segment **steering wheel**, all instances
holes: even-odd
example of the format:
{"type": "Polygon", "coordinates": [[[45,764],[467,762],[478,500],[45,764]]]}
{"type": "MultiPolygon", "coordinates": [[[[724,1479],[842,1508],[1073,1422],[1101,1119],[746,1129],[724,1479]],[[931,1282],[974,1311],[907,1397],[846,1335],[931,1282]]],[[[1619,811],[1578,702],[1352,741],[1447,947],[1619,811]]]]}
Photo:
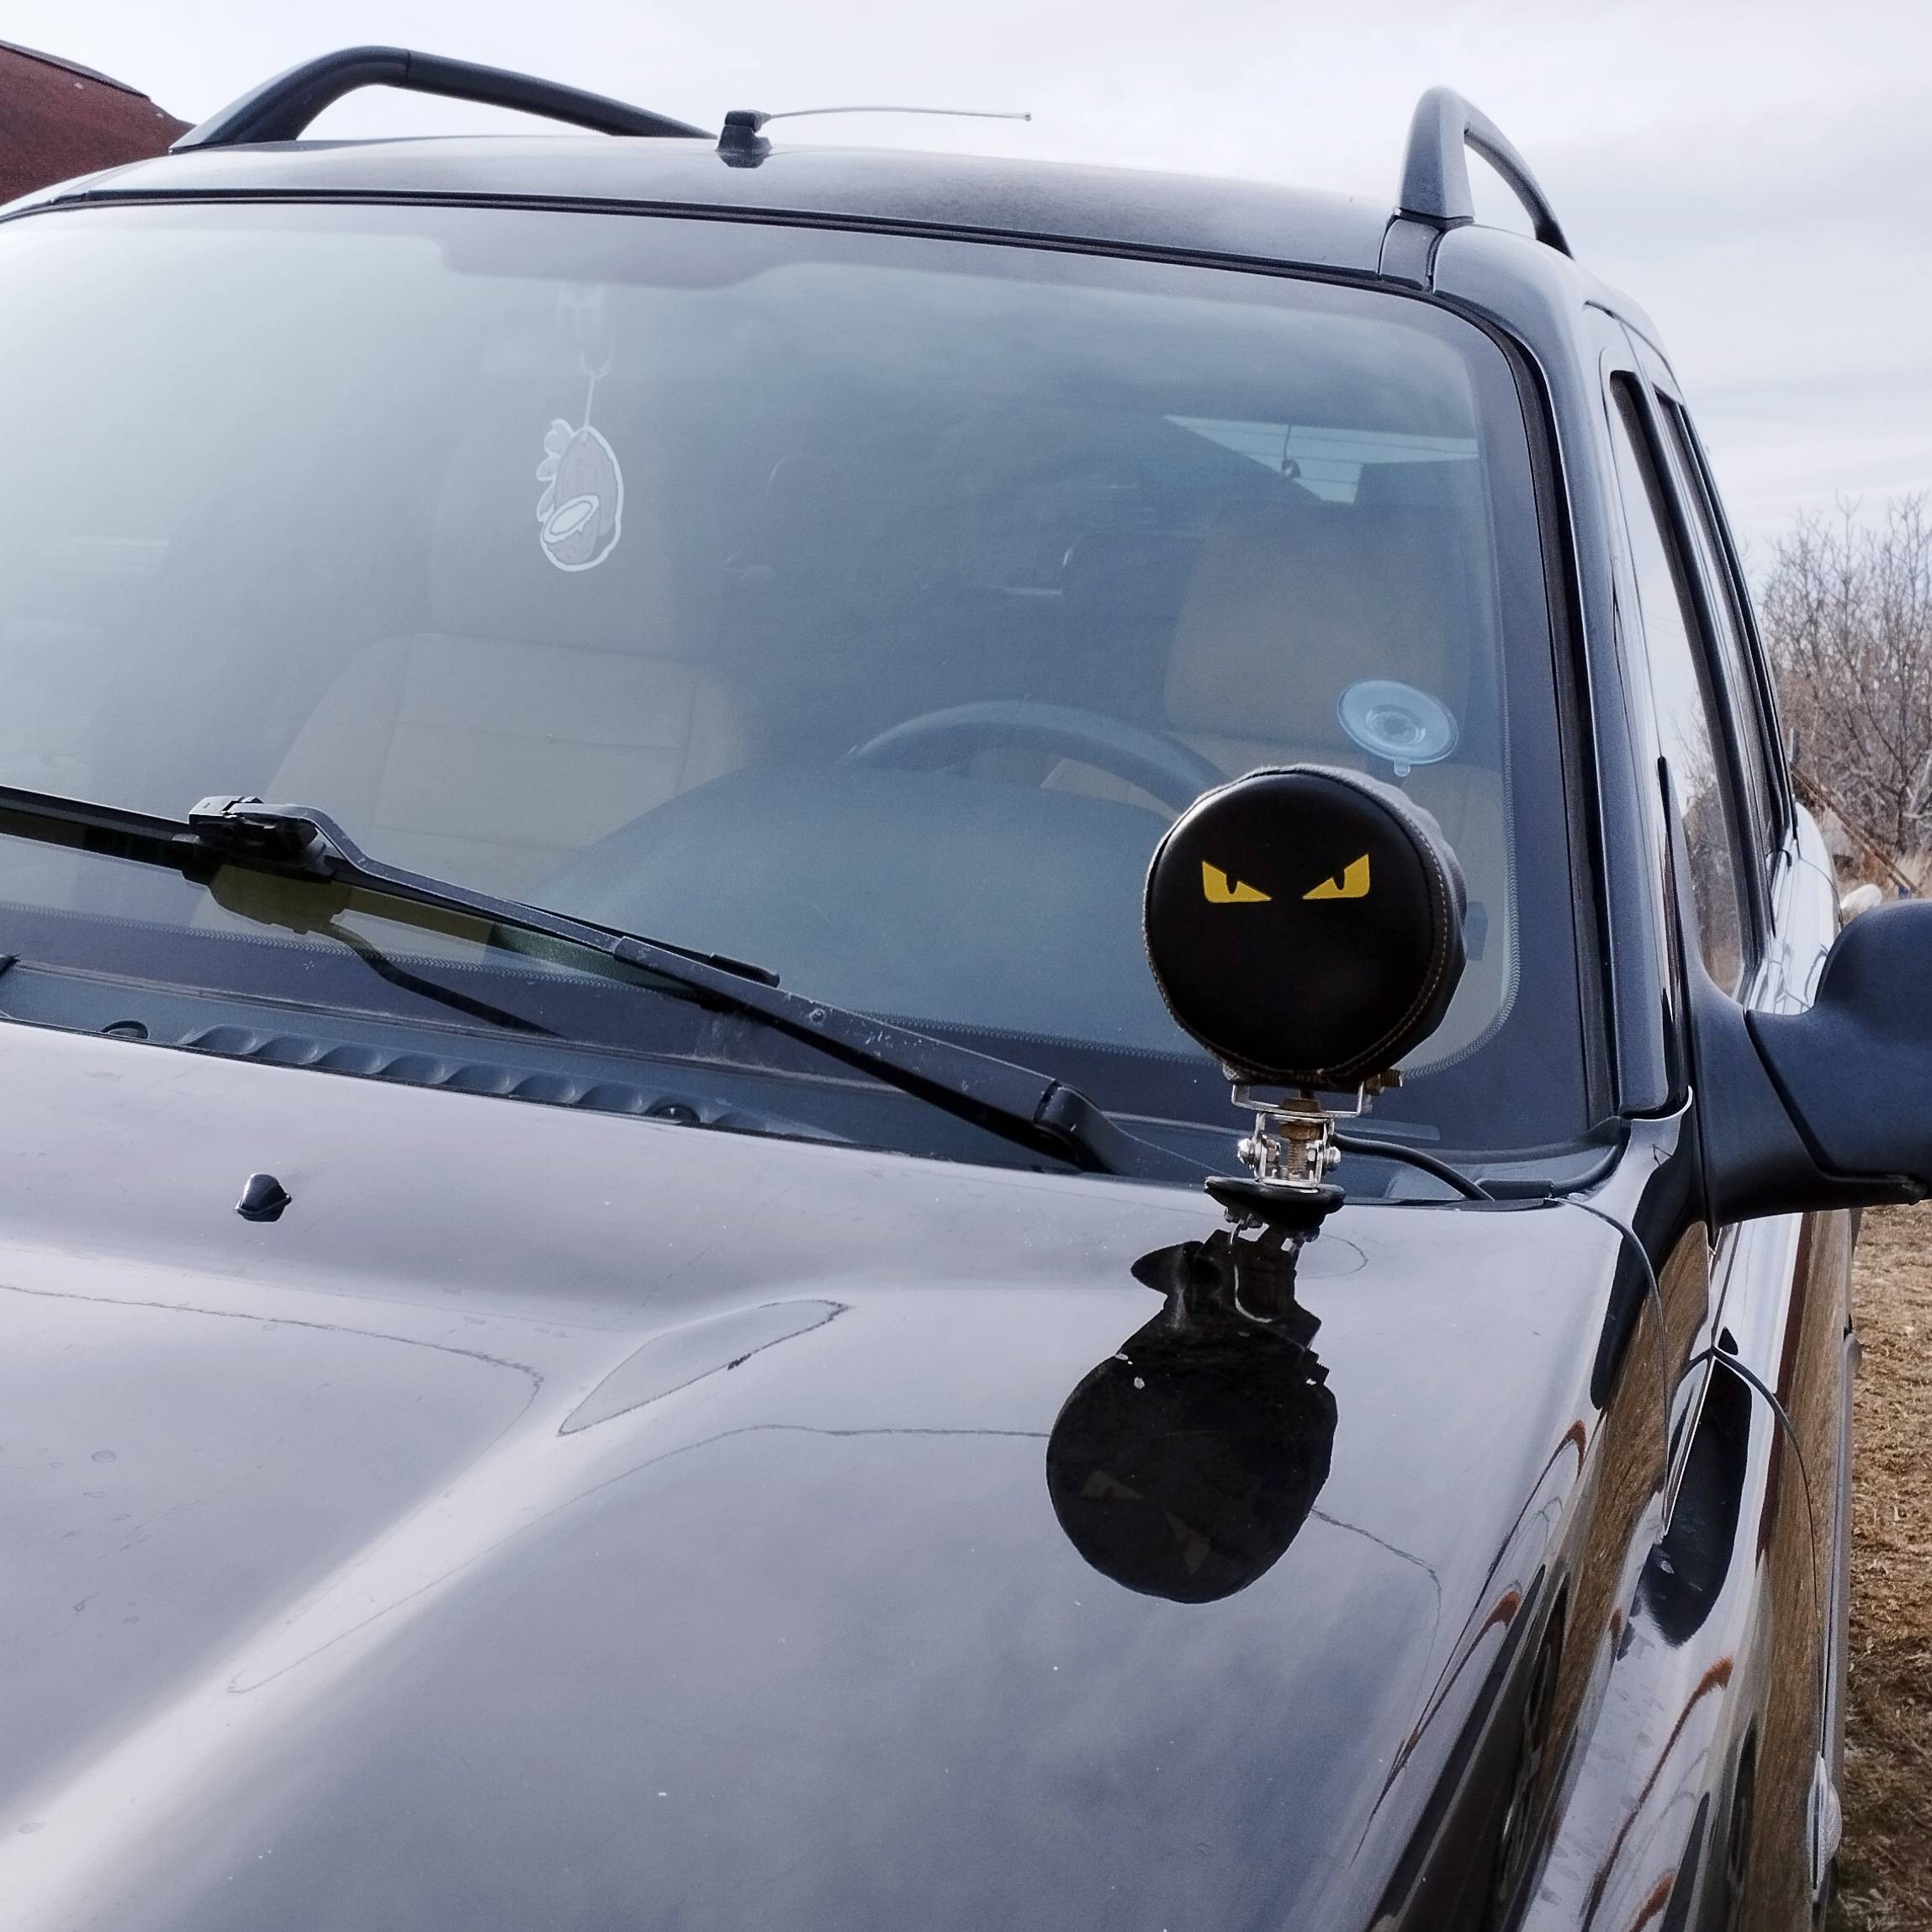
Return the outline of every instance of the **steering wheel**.
{"type": "Polygon", "coordinates": [[[1056,754],[1077,760],[1126,780],[1178,811],[1204,792],[1225,782],[1227,775],[1209,761],[1173,738],[1097,712],[1028,699],[986,701],[936,710],[904,721],[846,753],[841,763],[879,768],[929,770],[952,765],[982,749],[998,747],[1056,754]]]}

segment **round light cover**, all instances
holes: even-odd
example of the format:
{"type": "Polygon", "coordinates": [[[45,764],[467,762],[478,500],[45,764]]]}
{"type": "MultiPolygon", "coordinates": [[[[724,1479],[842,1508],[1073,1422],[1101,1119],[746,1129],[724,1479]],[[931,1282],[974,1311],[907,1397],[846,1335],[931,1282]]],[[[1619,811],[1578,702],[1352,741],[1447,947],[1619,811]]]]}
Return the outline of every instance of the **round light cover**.
{"type": "Polygon", "coordinates": [[[1176,1022],[1235,1073],[1256,1082],[1343,1090],[1393,1067],[1439,1025],[1463,971],[1465,890],[1459,865],[1433,819],[1399,791],[1352,770],[1304,765],[1258,770],[1199,797],[1169,828],[1150,862],[1144,902],[1144,938],[1154,978],[1176,1022]]]}
{"type": "Polygon", "coordinates": [[[1361,680],[1347,687],[1337,701],[1337,717],[1349,738],[1363,750],[1391,764],[1400,776],[1416,765],[1437,762],[1453,753],[1459,738],[1459,730],[1454,715],[1437,699],[1415,686],[1391,680],[1361,680]]]}

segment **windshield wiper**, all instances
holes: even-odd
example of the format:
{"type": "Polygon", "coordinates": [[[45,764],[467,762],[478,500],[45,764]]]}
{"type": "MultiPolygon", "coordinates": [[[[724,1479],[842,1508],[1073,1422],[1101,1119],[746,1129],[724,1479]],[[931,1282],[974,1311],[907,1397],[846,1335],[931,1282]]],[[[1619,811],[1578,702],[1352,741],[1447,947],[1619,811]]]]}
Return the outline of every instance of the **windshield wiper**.
{"type": "Polygon", "coordinates": [[[1035,1070],[781,988],[769,968],[611,929],[388,865],[364,853],[331,818],[312,807],[227,794],[204,799],[181,821],[0,785],[0,814],[82,831],[89,848],[172,867],[205,884],[212,861],[295,879],[334,882],[560,942],[643,971],[697,996],[704,1003],[755,1018],[843,1062],[999,1136],[1086,1171],[1172,1182],[1199,1181],[1203,1165],[1126,1133],[1078,1090],[1035,1070]]]}
{"type": "Polygon", "coordinates": [[[49,828],[80,832],[82,849],[175,868],[202,884],[223,908],[252,923],[278,926],[300,934],[317,934],[351,950],[378,977],[417,996],[498,1028],[542,1038],[554,1038],[551,1028],[413,971],[391,957],[364,935],[339,923],[356,888],[345,882],[327,892],[314,877],[303,876],[299,897],[278,896],[273,878],[245,867],[217,866],[200,859],[185,863],[178,850],[182,828],[176,822],[0,786],[0,830],[14,836],[50,836],[49,828]]]}

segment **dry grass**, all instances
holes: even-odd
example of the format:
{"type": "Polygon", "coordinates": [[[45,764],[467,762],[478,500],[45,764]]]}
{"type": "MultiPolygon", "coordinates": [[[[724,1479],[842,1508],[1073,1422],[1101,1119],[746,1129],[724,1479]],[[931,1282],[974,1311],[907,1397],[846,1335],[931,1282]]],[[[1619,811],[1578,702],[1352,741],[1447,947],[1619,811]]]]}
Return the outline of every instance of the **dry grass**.
{"type": "Polygon", "coordinates": [[[1854,1540],[1845,1803],[1845,1830],[1834,1925],[1847,1932],[1926,1932],[1932,1928],[1932,1209],[1893,1209],[1866,1215],[1856,1255],[1855,1314],[1865,1353],[1855,1393],[1854,1540]]]}

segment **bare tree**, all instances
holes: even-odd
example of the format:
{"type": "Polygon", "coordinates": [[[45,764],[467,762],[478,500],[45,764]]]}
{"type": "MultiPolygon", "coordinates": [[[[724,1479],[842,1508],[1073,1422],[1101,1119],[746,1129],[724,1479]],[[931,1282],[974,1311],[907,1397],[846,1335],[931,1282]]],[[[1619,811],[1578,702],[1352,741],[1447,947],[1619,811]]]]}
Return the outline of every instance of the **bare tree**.
{"type": "Polygon", "coordinates": [[[1802,513],[1790,533],[1776,543],[1760,595],[1760,610],[1800,781],[1838,811],[1855,838],[1874,845],[1888,869],[1919,870],[1913,863],[1932,842],[1932,528],[1924,494],[1892,500],[1880,525],[1861,522],[1855,505],[1841,503],[1835,521],[1802,513]]]}

